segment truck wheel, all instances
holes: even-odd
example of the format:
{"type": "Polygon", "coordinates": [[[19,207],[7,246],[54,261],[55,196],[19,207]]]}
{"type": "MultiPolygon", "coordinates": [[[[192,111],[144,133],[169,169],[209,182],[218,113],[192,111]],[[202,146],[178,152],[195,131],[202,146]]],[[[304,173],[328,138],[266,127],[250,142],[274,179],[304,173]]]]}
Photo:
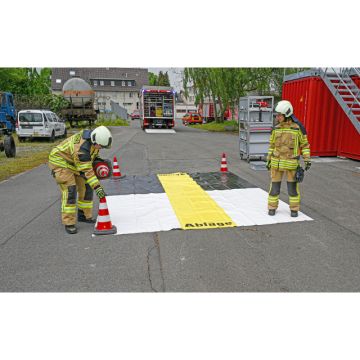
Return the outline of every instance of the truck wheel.
{"type": "Polygon", "coordinates": [[[64,133],[63,137],[66,138],[67,138],[67,131],[66,127],[64,133]]]}
{"type": "Polygon", "coordinates": [[[16,155],[16,148],[14,139],[12,135],[6,135],[4,139],[4,148],[6,156],[6,157],[10,158],[11,157],[15,157],[16,155]]]}
{"type": "Polygon", "coordinates": [[[50,138],[50,142],[54,142],[55,140],[55,135],[54,131],[53,131],[50,138]]]}

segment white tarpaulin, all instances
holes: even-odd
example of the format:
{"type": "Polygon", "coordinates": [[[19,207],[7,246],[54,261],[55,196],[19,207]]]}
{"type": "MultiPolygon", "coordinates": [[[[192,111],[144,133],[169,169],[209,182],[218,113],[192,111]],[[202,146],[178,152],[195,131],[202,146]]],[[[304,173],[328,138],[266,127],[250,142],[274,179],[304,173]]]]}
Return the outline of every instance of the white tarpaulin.
{"type": "MultiPolygon", "coordinates": [[[[117,227],[117,234],[142,233],[146,232],[167,231],[173,229],[179,229],[181,226],[174,212],[166,193],[159,193],[155,194],[139,194],[107,196],[107,202],[112,223],[117,227]]],[[[207,192],[238,226],[246,226],[261,225],[312,220],[311,218],[300,212],[297,218],[290,217],[289,205],[279,200],[279,207],[274,217],[267,214],[267,192],[258,188],[245,188],[247,189],[217,190],[207,192]]]]}
{"type": "Polygon", "coordinates": [[[147,232],[166,231],[177,228],[180,228],[180,224],[173,210],[166,193],[158,193],[156,194],[139,194],[107,196],[107,202],[112,224],[117,227],[117,234],[142,233],[147,232]]]}
{"type": "Polygon", "coordinates": [[[275,216],[269,216],[268,214],[267,205],[268,193],[259,188],[248,188],[244,189],[220,190],[208,191],[208,194],[219,204],[238,226],[264,225],[288,222],[307,221],[312,219],[301,212],[300,211],[297,218],[290,217],[290,212],[289,205],[280,200],[279,205],[275,216]]]}

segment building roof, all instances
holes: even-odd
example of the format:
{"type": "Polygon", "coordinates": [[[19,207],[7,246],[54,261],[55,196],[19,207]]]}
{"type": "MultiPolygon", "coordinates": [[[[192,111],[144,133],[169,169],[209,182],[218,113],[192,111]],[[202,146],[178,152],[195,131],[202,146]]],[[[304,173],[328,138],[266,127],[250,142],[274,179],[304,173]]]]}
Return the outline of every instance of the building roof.
{"type": "Polygon", "coordinates": [[[124,91],[139,91],[142,87],[144,85],[148,84],[148,69],[140,68],[81,68],[70,67],[66,68],[52,68],[51,90],[56,91],[61,91],[64,84],[67,80],[75,76],[80,77],[90,83],[94,90],[99,91],[115,92],[124,91]],[[115,81],[115,86],[106,85],[94,87],[93,84],[94,80],[100,81],[101,80],[115,81]],[[128,81],[132,81],[132,86],[128,86],[128,81]],[[125,81],[125,86],[120,85],[122,81],[125,81]],[[56,82],[57,79],[61,79],[61,83],[56,82]]]}

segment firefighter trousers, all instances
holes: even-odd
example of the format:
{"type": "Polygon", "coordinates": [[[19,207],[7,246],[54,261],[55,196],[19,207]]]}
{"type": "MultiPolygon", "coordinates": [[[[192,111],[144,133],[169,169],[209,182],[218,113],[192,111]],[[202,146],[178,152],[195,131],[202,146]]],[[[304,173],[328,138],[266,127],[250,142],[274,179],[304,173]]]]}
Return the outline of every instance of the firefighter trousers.
{"type": "Polygon", "coordinates": [[[57,183],[59,185],[62,197],[61,204],[62,223],[65,225],[76,225],[76,210],[78,207],[78,216],[87,218],[88,219],[92,218],[93,198],[93,190],[86,182],[85,178],[69,169],[63,168],[50,167],[57,183]]]}
{"type": "Polygon", "coordinates": [[[285,174],[287,178],[287,184],[289,199],[290,210],[299,211],[300,207],[300,199],[299,184],[295,180],[295,176],[296,170],[280,170],[271,168],[271,182],[268,199],[268,209],[277,209],[278,207],[279,199],[281,184],[282,179],[285,174]]]}

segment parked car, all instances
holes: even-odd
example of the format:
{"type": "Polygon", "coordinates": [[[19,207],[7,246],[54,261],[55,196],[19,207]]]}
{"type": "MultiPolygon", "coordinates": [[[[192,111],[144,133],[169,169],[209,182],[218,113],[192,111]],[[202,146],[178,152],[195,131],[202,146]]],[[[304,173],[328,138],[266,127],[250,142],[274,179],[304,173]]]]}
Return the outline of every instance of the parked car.
{"type": "Polygon", "coordinates": [[[203,122],[203,120],[200,114],[198,113],[187,113],[182,117],[182,121],[184,125],[195,124],[202,124],[203,122]]]}
{"type": "Polygon", "coordinates": [[[131,120],[138,119],[140,119],[140,115],[139,110],[134,110],[132,114],[131,115],[131,120]]]}
{"type": "Polygon", "coordinates": [[[27,138],[47,138],[51,141],[54,141],[56,137],[67,137],[67,130],[65,125],[65,121],[61,119],[54,113],[48,110],[21,110],[18,114],[16,131],[19,139],[19,141],[23,141],[27,138]]]}

